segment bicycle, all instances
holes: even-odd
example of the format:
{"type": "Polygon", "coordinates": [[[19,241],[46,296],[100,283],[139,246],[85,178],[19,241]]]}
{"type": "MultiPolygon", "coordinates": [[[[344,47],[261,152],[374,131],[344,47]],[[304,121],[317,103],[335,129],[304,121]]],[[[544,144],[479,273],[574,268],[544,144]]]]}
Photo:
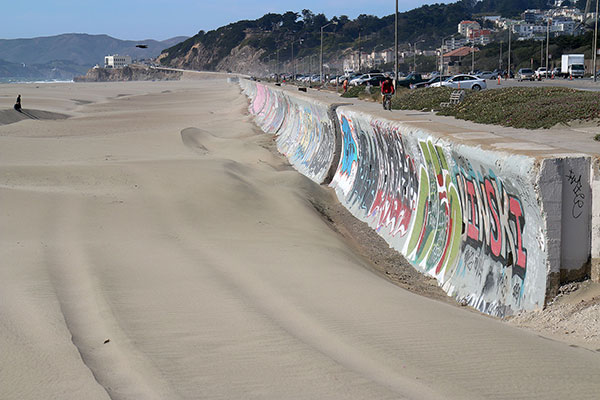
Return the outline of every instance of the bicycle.
{"type": "Polygon", "coordinates": [[[389,93],[383,95],[384,97],[383,102],[382,100],[383,108],[384,110],[388,110],[390,111],[392,110],[392,106],[391,101],[393,95],[389,93]]]}

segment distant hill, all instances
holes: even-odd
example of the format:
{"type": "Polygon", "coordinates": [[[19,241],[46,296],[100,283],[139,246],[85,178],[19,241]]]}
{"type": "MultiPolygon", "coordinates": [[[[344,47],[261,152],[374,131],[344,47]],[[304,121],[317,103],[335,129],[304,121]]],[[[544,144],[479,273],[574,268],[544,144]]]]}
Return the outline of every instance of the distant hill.
{"type": "Polygon", "coordinates": [[[62,79],[70,79],[74,76],[79,75],[96,64],[103,64],[104,56],[112,54],[128,55],[135,59],[149,59],[157,57],[163,49],[170,47],[186,39],[186,37],[177,37],[162,41],[150,40],[137,41],[116,39],[107,35],[95,35],[71,33],[54,36],[25,39],[0,39],[0,79],[17,78],[62,79]],[[137,48],[136,44],[145,44],[147,48],[137,48]]]}
{"type": "MultiPolygon", "coordinates": [[[[294,42],[294,55],[297,63],[310,63],[311,57],[317,57],[320,52],[320,28],[330,22],[336,22],[325,29],[324,46],[325,62],[338,63],[345,53],[351,50],[370,51],[381,45],[380,49],[392,47],[394,43],[394,14],[380,18],[363,14],[352,20],[343,15],[329,19],[323,14],[316,14],[304,9],[301,13],[289,11],[283,14],[267,14],[256,20],[244,20],[207,32],[201,31],[196,35],[163,51],[158,60],[164,65],[175,67],[208,70],[243,72],[253,74],[275,69],[276,59],[281,63],[290,61],[292,57],[291,47],[294,42]]],[[[411,44],[418,43],[421,48],[438,48],[442,38],[456,32],[459,21],[483,14],[513,17],[530,8],[549,9],[548,0],[462,0],[455,3],[427,5],[399,14],[399,39],[402,49],[407,49],[411,44]]],[[[314,72],[317,61],[312,62],[314,72]]]]}

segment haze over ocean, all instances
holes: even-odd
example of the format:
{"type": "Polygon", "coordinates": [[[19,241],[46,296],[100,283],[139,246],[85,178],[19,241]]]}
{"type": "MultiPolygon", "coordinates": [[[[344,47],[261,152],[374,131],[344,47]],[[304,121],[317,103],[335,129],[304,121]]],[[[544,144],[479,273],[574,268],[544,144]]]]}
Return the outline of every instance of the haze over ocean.
{"type": "MultiPolygon", "coordinates": [[[[104,34],[121,39],[137,40],[150,39],[163,40],[177,36],[192,36],[200,30],[208,31],[241,20],[250,20],[259,18],[268,13],[284,13],[288,11],[300,12],[307,8],[316,14],[323,13],[329,18],[335,16],[346,15],[352,19],[361,14],[375,15],[379,17],[394,14],[395,2],[388,0],[373,0],[367,3],[357,0],[341,2],[328,0],[324,1],[311,0],[301,1],[295,0],[282,3],[271,0],[259,0],[252,2],[233,0],[224,0],[217,2],[182,0],[170,1],[166,7],[164,1],[152,0],[141,1],[137,0],[122,1],[108,0],[99,3],[70,0],[51,2],[39,0],[30,0],[25,8],[21,2],[4,2],[0,19],[0,39],[30,38],[42,36],[50,36],[66,33],[104,34]]],[[[443,3],[452,3],[448,1],[404,0],[399,2],[399,12],[407,11],[426,4],[443,3]]]]}

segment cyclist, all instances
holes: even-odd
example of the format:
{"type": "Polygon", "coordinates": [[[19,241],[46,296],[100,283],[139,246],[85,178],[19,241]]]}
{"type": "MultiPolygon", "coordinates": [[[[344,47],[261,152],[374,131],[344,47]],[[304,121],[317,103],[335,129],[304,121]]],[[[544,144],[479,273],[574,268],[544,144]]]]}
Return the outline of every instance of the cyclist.
{"type": "Polygon", "coordinates": [[[389,77],[384,80],[381,85],[382,103],[385,108],[385,104],[386,100],[392,101],[391,100],[391,96],[393,96],[395,92],[394,86],[391,78],[389,77]]]}

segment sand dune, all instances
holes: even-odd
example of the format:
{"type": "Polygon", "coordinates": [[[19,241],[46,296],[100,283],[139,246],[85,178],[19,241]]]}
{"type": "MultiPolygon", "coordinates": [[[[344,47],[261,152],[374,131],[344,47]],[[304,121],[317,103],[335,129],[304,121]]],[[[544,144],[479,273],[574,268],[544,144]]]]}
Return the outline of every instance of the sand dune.
{"type": "MultiPolygon", "coordinates": [[[[273,139],[256,129],[246,111],[247,103],[239,88],[222,80],[6,86],[7,91],[18,90],[32,107],[72,116],[62,120],[25,120],[0,126],[0,249],[3,261],[0,274],[0,398],[5,399],[369,399],[596,398],[599,390],[600,353],[541,338],[470,311],[408,293],[369,271],[368,263],[334,232],[312,205],[334,202],[332,194],[292,170],[286,160],[273,153],[273,139]]],[[[9,108],[12,98],[0,97],[0,109],[9,108]]]]}

